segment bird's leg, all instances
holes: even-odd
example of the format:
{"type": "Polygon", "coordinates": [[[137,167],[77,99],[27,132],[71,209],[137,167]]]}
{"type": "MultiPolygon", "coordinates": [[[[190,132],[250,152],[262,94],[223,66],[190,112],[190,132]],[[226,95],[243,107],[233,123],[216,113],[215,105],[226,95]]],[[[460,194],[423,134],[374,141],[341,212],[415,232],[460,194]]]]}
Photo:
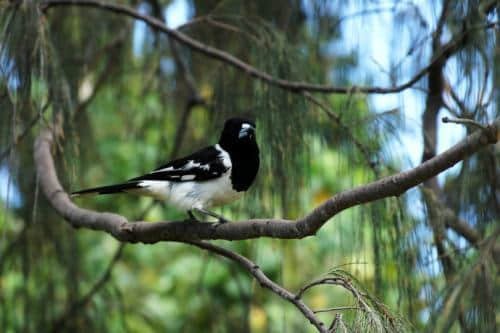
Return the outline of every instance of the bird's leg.
{"type": "Polygon", "coordinates": [[[200,213],[206,215],[211,216],[215,218],[217,218],[219,223],[225,223],[229,221],[229,220],[223,217],[223,216],[208,210],[203,208],[195,208],[192,210],[195,210],[200,213]]]}
{"type": "Polygon", "coordinates": [[[201,222],[200,220],[196,218],[197,217],[193,214],[192,210],[188,210],[187,212],[191,220],[192,221],[197,222],[201,222]]]}

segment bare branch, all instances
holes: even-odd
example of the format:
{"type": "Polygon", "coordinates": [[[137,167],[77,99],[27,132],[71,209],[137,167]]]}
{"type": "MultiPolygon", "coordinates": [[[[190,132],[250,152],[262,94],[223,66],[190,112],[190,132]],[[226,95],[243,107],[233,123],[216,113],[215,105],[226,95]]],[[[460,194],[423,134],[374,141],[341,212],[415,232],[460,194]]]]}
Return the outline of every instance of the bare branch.
{"type": "Polygon", "coordinates": [[[434,66],[450,56],[455,48],[461,43],[463,38],[468,31],[480,28],[492,28],[491,24],[479,27],[473,27],[465,31],[462,36],[449,42],[442,48],[440,53],[435,56],[426,67],[423,68],[409,80],[401,85],[390,87],[377,87],[363,86],[341,87],[328,85],[314,84],[298,81],[290,81],[274,77],[269,74],[258,69],[225,51],[212,47],[192,38],[178,30],[172,29],[165,25],[162,21],[150,16],[141,14],[141,13],[129,7],[118,4],[104,2],[99,0],[45,0],[40,2],[44,10],[58,6],[77,6],[92,7],[125,15],[140,20],[144,22],[154,29],[165,33],[178,42],[187,46],[193,50],[210,57],[223,62],[242,71],[250,76],[261,80],[270,84],[295,93],[299,93],[303,91],[346,94],[354,92],[358,93],[385,94],[396,93],[411,87],[429,72],[434,66]]]}
{"type": "Polygon", "coordinates": [[[287,290],[271,280],[266,276],[258,266],[247,258],[234,252],[208,242],[198,241],[184,241],[187,243],[198,247],[208,251],[227,258],[238,263],[251,274],[252,274],[262,287],[268,289],[290,303],[297,307],[310,322],[313,325],[317,328],[319,332],[327,332],[322,322],[317,318],[312,310],[296,295],[287,290]]]}
{"type": "Polygon", "coordinates": [[[387,310],[384,305],[366,293],[359,290],[358,289],[349,276],[340,271],[336,272],[334,271],[326,277],[313,281],[301,288],[297,294],[298,299],[308,290],[316,286],[323,285],[334,285],[339,286],[350,292],[353,298],[355,299],[358,306],[354,307],[340,307],[318,310],[313,313],[341,310],[358,310],[364,313],[369,319],[370,324],[379,332],[384,331],[382,322],[384,318],[389,320],[393,329],[392,331],[398,331],[395,319],[387,310]]]}
{"type": "Polygon", "coordinates": [[[51,131],[45,129],[36,140],[34,150],[34,159],[41,187],[46,197],[57,212],[75,227],[83,227],[107,232],[121,241],[151,243],[162,241],[181,241],[211,239],[239,240],[262,237],[289,239],[298,239],[313,235],[331,218],[342,211],[354,206],[393,196],[399,196],[409,189],[435,176],[490,144],[498,143],[500,130],[500,117],[484,131],[476,131],[446,151],[424,162],[415,168],[336,194],[304,217],[293,221],[280,219],[259,219],[219,225],[210,223],[185,223],[185,221],[146,223],[131,223],[121,215],[109,213],[100,213],[78,207],[72,201],[59,182],[51,153],[54,138],[51,131]]]}
{"type": "MultiPolygon", "coordinates": [[[[170,154],[170,159],[176,158],[180,150],[184,137],[190,116],[195,106],[205,104],[205,100],[201,95],[190,70],[180,56],[178,46],[175,41],[169,36],[169,45],[172,57],[176,65],[176,67],[187,89],[188,93],[182,115],[178,126],[176,132],[172,150],[170,154]]],[[[152,5],[154,18],[162,21],[166,26],[167,22],[163,17],[161,6],[157,0],[149,0],[150,4],[152,5]]]]}
{"type": "Polygon", "coordinates": [[[338,307],[333,307],[321,309],[316,310],[312,311],[315,313],[330,312],[334,311],[353,310],[360,310],[360,308],[355,306],[342,306],[338,307]]]}
{"type": "Polygon", "coordinates": [[[337,313],[329,328],[329,333],[336,333],[339,328],[341,329],[341,333],[344,333],[348,332],[348,331],[342,319],[342,315],[341,313],[337,313]]]}
{"type": "MultiPolygon", "coordinates": [[[[476,248],[479,249],[484,240],[479,232],[462,219],[451,209],[444,204],[432,190],[423,188],[422,191],[431,206],[436,207],[440,215],[440,219],[444,220],[445,226],[451,229],[463,237],[472,245],[476,248]]],[[[493,246],[492,255],[497,266],[500,267],[500,245],[493,246]]]]}
{"type": "Polygon", "coordinates": [[[473,126],[480,129],[485,129],[485,126],[484,126],[477,122],[471,119],[461,118],[453,118],[443,117],[442,120],[443,123],[452,123],[468,125],[473,126]]]}
{"type": "MultiPolygon", "coordinates": [[[[441,40],[444,26],[450,3],[450,1],[446,0],[443,5],[436,29],[432,32],[432,53],[433,57],[443,53],[442,49],[447,49],[446,55],[442,57],[440,61],[430,68],[427,81],[428,93],[426,97],[425,108],[422,118],[422,133],[424,144],[424,149],[422,155],[422,161],[424,162],[435,157],[437,153],[437,140],[438,136],[437,129],[437,117],[440,109],[445,105],[443,96],[446,82],[443,70],[448,59],[462,47],[467,34],[463,33],[452,48],[448,47],[449,43],[443,45],[441,40]]],[[[438,217],[439,213],[435,206],[431,205],[429,201],[425,199],[434,244],[447,281],[451,280],[452,273],[454,269],[453,259],[447,255],[444,244],[445,232],[445,226],[438,217]]],[[[430,178],[424,182],[424,189],[428,189],[436,194],[440,192],[440,187],[436,178],[430,178]]]]}
{"type": "MultiPolygon", "coordinates": [[[[484,242],[480,249],[479,256],[474,264],[467,268],[466,274],[453,284],[450,286],[449,290],[443,299],[443,303],[440,309],[435,313],[439,313],[439,315],[435,317],[437,320],[434,331],[439,332],[445,332],[450,331],[450,327],[453,322],[454,321],[449,319],[455,317],[460,321],[460,317],[464,315],[462,311],[457,312],[452,309],[461,301],[463,295],[463,291],[470,287],[483,266],[491,256],[492,251],[500,235],[500,229],[496,229],[484,242]]],[[[493,298],[486,300],[493,302],[493,298]]]]}
{"type": "Polygon", "coordinates": [[[256,44],[261,45],[262,41],[255,36],[235,26],[225,22],[222,22],[219,18],[223,20],[224,16],[214,15],[208,14],[208,15],[197,17],[190,21],[178,27],[177,30],[180,31],[184,30],[198,24],[206,23],[215,27],[232,32],[240,34],[243,36],[245,36],[256,44]]]}
{"type": "Polygon", "coordinates": [[[446,20],[446,18],[448,14],[451,0],[445,0],[443,6],[440,16],[438,20],[436,28],[434,32],[433,33],[433,47],[439,47],[440,40],[442,33],[446,20]]]}

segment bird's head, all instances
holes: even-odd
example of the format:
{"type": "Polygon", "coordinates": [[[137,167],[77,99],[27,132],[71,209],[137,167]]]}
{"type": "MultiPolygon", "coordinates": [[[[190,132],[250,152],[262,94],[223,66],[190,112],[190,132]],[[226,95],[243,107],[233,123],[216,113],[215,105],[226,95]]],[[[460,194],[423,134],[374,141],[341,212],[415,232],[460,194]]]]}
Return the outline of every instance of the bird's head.
{"type": "Polygon", "coordinates": [[[235,148],[242,148],[246,146],[250,147],[252,146],[256,146],[256,127],[254,122],[244,118],[231,118],[226,121],[220,138],[219,143],[221,147],[227,150],[231,150],[235,148]]]}

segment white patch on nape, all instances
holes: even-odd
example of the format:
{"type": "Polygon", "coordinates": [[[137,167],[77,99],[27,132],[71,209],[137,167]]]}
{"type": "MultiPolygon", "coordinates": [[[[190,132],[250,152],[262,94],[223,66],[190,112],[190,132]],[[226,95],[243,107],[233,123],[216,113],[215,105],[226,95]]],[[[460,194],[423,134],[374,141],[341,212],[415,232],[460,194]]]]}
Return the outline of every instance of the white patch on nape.
{"type": "Polygon", "coordinates": [[[251,125],[247,123],[243,123],[241,127],[244,129],[246,129],[252,127],[251,125]]]}
{"type": "Polygon", "coordinates": [[[191,180],[192,180],[197,176],[193,175],[183,175],[181,178],[182,181],[191,180]]]}
{"type": "MultiPolygon", "coordinates": [[[[226,168],[231,168],[232,166],[231,159],[229,153],[222,148],[219,144],[216,144],[215,147],[220,153],[220,158],[223,164],[226,168]]],[[[228,172],[229,174],[231,173],[229,172],[228,172]]]]}

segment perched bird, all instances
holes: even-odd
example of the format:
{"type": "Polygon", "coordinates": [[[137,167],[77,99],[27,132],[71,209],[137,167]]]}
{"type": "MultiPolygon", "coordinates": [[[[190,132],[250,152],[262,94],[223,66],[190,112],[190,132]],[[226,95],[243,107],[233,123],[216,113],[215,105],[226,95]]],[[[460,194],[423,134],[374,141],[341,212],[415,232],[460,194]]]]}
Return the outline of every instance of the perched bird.
{"type": "Polygon", "coordinates": [[[253,182],[259,169],[259,150],[255,135],[255,122],[242,118],[231,118],[226,121],[218,144],[206,147],[188,156],[168,162],[149,173],[129,180],[125,183],[87,189],[73,192],[72,197],[87,194],[110,194],[122,192],[148,196],[171,203],[181,209],[186,210],[192,220],[197,220],[193,213],[194,211],[199,213],[217,218],[221,223],[227,221],[224,217],[209,210],[209,208],[226,204],[240,198],[253,182]]]}

